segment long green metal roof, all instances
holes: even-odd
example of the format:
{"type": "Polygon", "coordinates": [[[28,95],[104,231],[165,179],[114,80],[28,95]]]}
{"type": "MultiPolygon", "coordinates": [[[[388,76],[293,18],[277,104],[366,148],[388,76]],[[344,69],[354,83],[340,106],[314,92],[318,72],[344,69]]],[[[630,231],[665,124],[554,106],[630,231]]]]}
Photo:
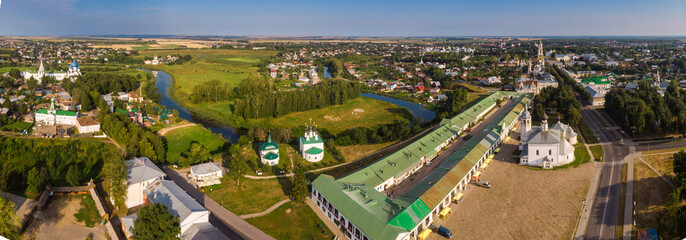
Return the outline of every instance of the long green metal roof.
{"type": "Polygon", "coordinates": [[[512,124],[524,109],[524,104],[529,102],[532,95],[519,93],[498,91],[466,110],[467,114],[459,113],[464,117],[455,121],[456,117],[442,120],[440,127],[407,146],[355,172],[336,180],[327,175],[320,175],[311,185],[319,191],[344,215],[371,239],[396,239],[398,234],[410,231],[436,207],[467,174],[502,134],[503,126],[512,124]],[[436,147],[459,131],[452,123],[469,123],[469,117],[479,116],[471,108],[486,110],[499,99],[510,96],[516,97],[515,104],[511,105],[508,110],[500,114],[482,131],[478,133],[445,159],[440,166],[407,192],[392,199],[373,188],[394,176],[398,177],[421,162],[421,156],[433,155],[436,147]]]}

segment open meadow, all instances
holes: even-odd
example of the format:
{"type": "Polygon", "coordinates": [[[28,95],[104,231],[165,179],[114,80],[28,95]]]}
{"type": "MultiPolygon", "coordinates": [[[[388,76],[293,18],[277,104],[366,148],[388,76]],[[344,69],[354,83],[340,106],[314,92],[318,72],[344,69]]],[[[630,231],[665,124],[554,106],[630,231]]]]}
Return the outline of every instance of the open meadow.
{"type": "Polygon", "coordinates": [[[222,147],[225,142],[223,138],[213,133],[210,130],[198,125],[176,129],[168,132],[165,136],[167,144],[167,162],[176,164],[183,155],[187,153],[190,146],[193,142],[197,142],[202,145],[211,153],[213,153],[222,147]]]}

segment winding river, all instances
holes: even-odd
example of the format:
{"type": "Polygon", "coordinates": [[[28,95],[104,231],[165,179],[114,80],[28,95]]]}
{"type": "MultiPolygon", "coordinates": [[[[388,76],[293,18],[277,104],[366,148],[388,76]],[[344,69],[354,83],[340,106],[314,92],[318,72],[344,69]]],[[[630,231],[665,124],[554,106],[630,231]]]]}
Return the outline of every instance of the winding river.
{"type": "MultiPolygon", "coordinates": [[[[237,142],[239,136],[238,135],[235,128],[229,125],[226,125],[210,119],[204,118],[196,114],[185,108],[173,100],[170,96],[170,92],[173,80],[173,78],[167,73],[163,71],[158,71],[155,84],[162,96],[160,104],[166,106],[170,111],[176,109],[179,113],[179,117],[193,123],[197,123],[209,129],[214,133],[219,134],[224,138],[232,142],[237,142]]],[[[408,109],[415,117],[421,116],[425,122],[434,119],[437,115],[432,111],[428,110],[419,104],[371,93],[362,93],[362,96],[388,102],[408,109]]],[[[326,70],[325,75],[329,72],[326,70]]]]}

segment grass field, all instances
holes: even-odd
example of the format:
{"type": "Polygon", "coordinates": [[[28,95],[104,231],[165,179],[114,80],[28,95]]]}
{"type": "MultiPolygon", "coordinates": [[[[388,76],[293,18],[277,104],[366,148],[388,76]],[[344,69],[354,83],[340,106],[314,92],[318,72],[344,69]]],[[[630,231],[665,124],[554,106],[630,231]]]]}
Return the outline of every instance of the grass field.
{"type": "Polygon", "coordinates": [[[599,143],[599,141],[590,128],[586,123],[585,120],[581,120],[579,124],[579,129],[581,133],[587,144],[590,144],[599,143]]]}
{"type": "MultiPolygon", "coordinates": [[[[636,224],[635,229],[642,229],[658,227],[660,217],[664,215],[664,205],[669,196],[673,191],[671,187],[646,165],[638,159],[634,159],[634,184],[633,195],[637,205],[635,206],[636,214],[635,218],[636,224]]],[[[665,154],[642,157],[661,173],[665,173],[672,168],[672,154],[665,154]]],[[[671,173],[665,176],[668,180],[672,179],[671,173]]]]}
{"type": "Polygon", "coordinates": [[[165,135],[167,143],[167,162],[172,163],[177,163],[182,154],[187,152],[192,142],[197,142],[201,144],[212,153],[222,147],[225,141],[222,137],[215,134],[201,126],[198,125],[176,129],[169,132],[165,135]]]}
{"type": "Polygon", "coordinates": [[[221,180],[221,184],[205,188],[205,194],[207,195],[235,214],[240,215],[261,212],[280,201],[288,198],[287,194],[290,188],[291,182],[290,178],[283,178],[260,180],[256,180],[244,178],[240,180],[240,186],[237,186],[236,182],[225,175],[221,180]]]}
{"type": "Polygon", "coordinates": [[[596,146],[591,146],[589,147],[595,159],[599,161],[602,161],[604,154],[604,150],[602,146],[603,145],[594,145],[596,146]]]}
{"type": "Polygon", "coordinates": [[[325,129],[331,134],[337,134],[345,130],[360,127],[374,127],[383,124],[393,123],[395,120],[411,119],[411,113],[406,109],[390,103],[365,97],[361,97],[352,100],[342,105],[332,106],[320,109],[301,112],[295,112],[276,119],[267,119],[251,121],[252,122],[263,122],[259,125],[269,125],[281,128],[285,127],[290,128],[295,128],[303,126],[311,120],[316,124],[319,129],[325,129]]]}
{"type": "Polygon", "coordinates": [[[267,215],[260,217],[247,219],[246,221],[262,230],[269,235],[277,239],[331,239],[331,231],[318,217],[310,207],[304,203],[299,204],[288,202],[267,215]],[[323,228],[323,231],[319,229],[320,224],[323,228]]]}
{"type": "Polygon", "coordinates": [[[80,203],[81,207],[78,212],[74,214],[76,221],[85,224],[86,227],[92,227],[96,225],[101,219],[98,212],[93,199],[90,195],[82,195],[78,197],[81,199],[80,203]]]}
{"type": "Polygon", "coordinates": [[[365,145],[343,146],[337,146],[338,150],[342,153],[346,160],[346,162],[354,161],[384,148],[393,144],[397,142],[387,142],[389,143],[373,144],[365,145]]]}
{"type": "Polygon", "coordinates": [[[4,131],[8,131],[19,132],[23,131],[25,129],[30,132],[32,130],[31,128],[33,124],[34,123],[20,122],[16,122],[14,123],[5,125],[0,128],[1,129],[4,131]]]}
{"type": "Polygon", "coordinates": [[[154,68],[154,70],[161,70],[170,74],[174,79],[171,94],[175,101],[194,112],[218,121],[232,125],[236,125],[236,122],[231,121],[232,117],[231,110],[231,103],[227,101],[222,101],[214,103],[207,103],[193,104],[188,99],[194,87],[199,84],[209,81],[217,80],[223,83],[228,83],[233,87],[238,86],[242,80],[251,77],[257,77],[259,68],[255,66],[262,61],[269,59],[277,53],[272,51],[234,50],[208,49],[168,50],[148,50],[140,51],[139,58],[157,56],[164,56],[172,54],[187,55],[191,55],[193,59],[190,61],[180,65],[170,65],[144,66],[147,68],[154,68]]]}

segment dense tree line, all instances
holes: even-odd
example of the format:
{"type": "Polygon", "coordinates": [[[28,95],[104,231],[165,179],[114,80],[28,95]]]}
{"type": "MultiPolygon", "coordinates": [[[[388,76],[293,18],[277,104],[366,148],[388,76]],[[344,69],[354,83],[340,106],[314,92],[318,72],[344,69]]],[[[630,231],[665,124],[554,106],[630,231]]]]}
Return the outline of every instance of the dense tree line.
{"type": "Polygon", "coordinates": [[[577,81],[573,79],[568,75],[562,71],[556,66],[553,66],[551,69],[549,65],[546,69],[550,69],[550,73],[561,83],[558,84],[563,84],[571,87],[580,95],[581,99],[590,102],[592,101],[592,97],[588,91],[581,85],[576,82],[577,81]]]}
{"type": "Polygon", "coordinates": [[[686,225],[686,207],[681,204],[682,200],[686,200],[686,152],[682,149],[681,151],[673,155],[673,164],[674,168],[673,172],[677,175],[674,179],[676,187],[666,201],[664,213],[659,222],[659,232],[662,239],[678,239],[686,237],[686,228],[682,227],[686,225]]]}
{"type": "Polygon", "coordinates": [[[103,131],[126,149],[126,155],[131,157],[136,156],[145,156],[157,163],[163,163],[167,159],[165,158],[166,150],[164,143],[161,138],[154,133],[146,129],[140,127],[129,119],[124,115],[120,113],[108,113],[102,110],[99,119],[103,131]]]}
{"type": "Polygon", "coordinates": [[[104,166],[108,166],[107,162],[123,160],[117,149],[110,145],[98,142],[86,141],[31,139],[12,138],[0,137],[0,190],[22,193],[26,190],[32,193],[39,193],[48,184],[55,186],[80,185],[92,179],[99,179],[108,180],[109,175],[103,175],[104,166]]]}
{"type": "Polygon", "coordinates": [[[305,111],[315,109],[323,108],[328,106],[342,104],[351,99],[359,97],[361,93],[361,87],[357,84],[349,82],[340,81],[336,81],[331,84],[322,84],[305,88],[299,91],[277,92],[264,91],[251,94],[243,94],[244,96],[236,100],[234,115],[242,117],[246,119],[255,118],[279,117],[292,112],[305,111]]]}
{"type": "MultiPolygon", "coordinates": [[[[419,133],[422,129],[419,124],[414,124],[411,129],[408,121],[397,121],[389,124],[383,124],[374,129],[363,127],[358,127],[344,131],[334,136],[322,136],[325,138],[335,139],[335,144],[341,146],[370,144],[390,142],[403,139],[413,134],[419,133]]],[[[419,117],[415,122],[420,122],[422,121],[419,117]]]]}
{"type": "Polygon", "coordinates": [[[647,81],[640,81],[636,91],[629,91],[622,89],[613,89],[609,91],[605,98],[605,104],[607,113],[627,132],[633,135],[640,134],[646,132],[661,132],[666,133],[673,132],[686,133],[686,92],[680,89],[676,81],[671,84],[664,93],[664,98],[659,94],[657,88],[652,86],[647,81]]]}
{"type": "Polygon", "coordinates": [[[456,114],[460,112],[468,101],[469,100],[468,91],[462,88],[459,88],[447,94],[447,100],[443,101],[439,109],[440,113],[438,119],[447,118],[456,114]]]}
{"type": "Polygon", "coordinates": [[[100,94],[106,94],[114,92],[128,92],[137,89],[139,86],[138,80],[131,75],[120,73],[119,74],[113,73],[87,73],[77,78],[76,82],[64,81],[62,83],[64,88],[68,91],[70,91],[75,88],[80,88],[86,92],[94,91],[100,94]]]}
{"type": "Polygon", "coordinates": [[[561,113],[561,122],[567,123],[571,126],[575,126],[579,124],[582,118],[580,113],[581,103],[576,99],[572,88],[566,85],[560,85],[558,88],[548,87],[541,90],[539,94],[535,99],[533,109],[532,118],[539,121],[544,112],[544,108],[555,108],[560,115],[561,113]]]}

